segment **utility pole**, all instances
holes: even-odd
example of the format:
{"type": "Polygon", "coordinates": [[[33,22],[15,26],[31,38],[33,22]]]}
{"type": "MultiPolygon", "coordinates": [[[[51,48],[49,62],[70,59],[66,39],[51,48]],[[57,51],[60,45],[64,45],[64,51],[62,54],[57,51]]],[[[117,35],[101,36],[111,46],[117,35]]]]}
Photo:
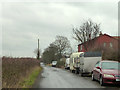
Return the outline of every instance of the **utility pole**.
{"type": "Polygon", "coordinates": [[[39,43],[39,38],[38,40],[38,46],[37,55],[37,59],[40,59],[40,54],[39,43]]]}
{"type": "Polygon", "coordinates": [[[38,40],[38,51],[39,49],[39,38],[38,40]]]}

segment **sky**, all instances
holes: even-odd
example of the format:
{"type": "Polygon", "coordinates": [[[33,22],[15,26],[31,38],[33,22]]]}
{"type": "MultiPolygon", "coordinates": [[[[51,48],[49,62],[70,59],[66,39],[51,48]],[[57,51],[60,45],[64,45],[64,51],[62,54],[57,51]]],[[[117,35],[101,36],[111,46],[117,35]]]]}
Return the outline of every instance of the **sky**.
{"type": "Polygon", "coordinates": [[[14,2],[16,1],[8,2],[2,2],[0,11],[1,11],[1,15],[2,19],[0,19],[0,23],[2,23],[2,31],[0,31],[1,36],[2,36],[0,48],[2,48],[2,56],[24,57],[35,57],[34,51],[37,47],[37,40],[39,37],[40,41],[40,48],[43,52],[45,48],[46,48],[50,45],[49,44],[56,40],[55,39],[56,35],[61,35],[66,37],[69,39],[74,51],[77,51],[77,47],[78,43],[72,37],[72,27],[78,27],[85,21],[89,19],[90,19],[94,22],[99,24],[100,22],[100,29],[104,35],[104,33],[111,35],[112,36],[117,36],[118,34],[118,2],[113,1],[109,2],[105,2],[103,1],[101,2],[97,0],[94,0],[94,2],[87,1],[85,2],[78,0],[78,2],[50,2],[49,1],[45,2],[30,2],[29,0],[26,2],[14,2]]]}

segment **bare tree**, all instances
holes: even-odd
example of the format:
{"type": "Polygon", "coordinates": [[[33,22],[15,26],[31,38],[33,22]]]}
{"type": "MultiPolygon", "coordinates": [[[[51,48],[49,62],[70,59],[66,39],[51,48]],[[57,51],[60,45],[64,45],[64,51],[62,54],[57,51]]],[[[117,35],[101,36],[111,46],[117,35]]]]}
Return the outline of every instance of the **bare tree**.
{"type": "Polygon", "coordinates": [[[90,20],[85,21],[79,28],[73,28],[73,36],[74,34],[73,38],[79,42],[82,43],[84,43],[84,47],[86,51],[87,49],[87,45],[91,39],[95,38],[95,36],[96,38],[99,33],[100,28],[100,24],[95,23],[90,20]],[[86,42],[88,43],[85,43],[86,42]]]}
{"type": "Polygon", "coordinates": [[[57,46],[59,55],[59,58],[62,58],[63,55],[65,55],[69,54],[72,48],[71,49],[70,42],[67,38],[68,37],[60,36],[56,36],[56,40],[52,43],[56,46],[57,46]],[[69,51],[69,52],[68,53],[68,51],[69,51]]]}

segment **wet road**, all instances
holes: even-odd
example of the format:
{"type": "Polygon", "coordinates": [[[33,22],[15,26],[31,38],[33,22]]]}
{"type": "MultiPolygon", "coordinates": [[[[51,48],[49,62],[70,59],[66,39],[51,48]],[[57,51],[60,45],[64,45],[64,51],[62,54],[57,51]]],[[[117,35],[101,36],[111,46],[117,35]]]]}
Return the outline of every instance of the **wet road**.
{"type": "MultiPolygon", "coordinates": [[[[43,72],[41,74],[38,78],[36,82],[33,86],[33,88],[104,88],[107,86],[100,86],[100,84],[96,81],[92,81],[90,77],[82,77],[79,75],[75,75],[77,74],[72,73],[69,71],[62,69],[52,67],[44,66],[43,68],[43,72]]],[[[109,87],[108,85],[107,87],[109,87]]]]}

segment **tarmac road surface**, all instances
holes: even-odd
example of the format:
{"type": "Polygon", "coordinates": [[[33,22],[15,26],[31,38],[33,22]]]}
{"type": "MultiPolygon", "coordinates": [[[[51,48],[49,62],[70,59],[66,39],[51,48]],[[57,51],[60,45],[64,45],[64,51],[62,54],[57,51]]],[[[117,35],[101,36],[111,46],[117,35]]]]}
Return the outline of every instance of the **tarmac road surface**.
{"type": "MultiPolygon", "coordinates": [[[[76,74],[70,72],[70,71],[58,68],[46,66],[43,67],[43,72],[40,74],[35,83],[33,86],[33,88],[102,88],[111,87],[109,88],[113,87],[113,88],[115,87],[116,88],[116,86],[106,85],[108,86],[100,86],[99,82],[95,81],[93,81],[92,82],[91,77],[81,77],[80,75],[76,75],[76,74]]],[[[120,87],[117,86],[117,88],[119,88],[120,90],[120,87]]]]}

